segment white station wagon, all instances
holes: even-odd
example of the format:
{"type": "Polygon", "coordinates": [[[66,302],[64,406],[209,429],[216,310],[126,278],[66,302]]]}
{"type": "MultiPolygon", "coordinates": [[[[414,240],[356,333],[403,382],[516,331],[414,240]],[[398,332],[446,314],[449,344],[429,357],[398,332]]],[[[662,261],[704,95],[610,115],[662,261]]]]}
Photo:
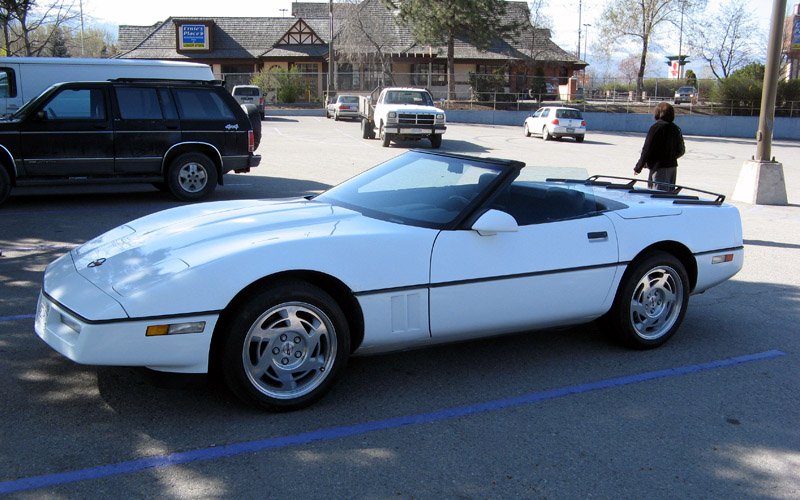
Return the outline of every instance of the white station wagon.
{"type": "Polygon", "coordinates": [[[245,400],[267,408],[293,409],[308,405],[322,396],[342,372],[349,357],[597,320],[605,331],[636,349],[659,347],[677,331],[686,313],[689,297],[729,279],[743,267],[743,243],[739,212],[719,195],[677,186],[661,192],[638,187],[642,181],[610,177],[544,180],[537,169],[519,162],[411,150],[315,197],[280,200],[240,200],[188,205],[156,213],[117,227],[60,257],[46,268],[35,321],[36,334],[60,353],[81,364],[142,366],[169,372],[203,373],[218,368],[233,392],[245,400]]]}
{"type": "Polygon", "coordinates": [[[548,141],[553,138],[559,140],[564,137],[572,137],[578,142],[583,142],[586,131],[586,123],[580,111],[576,109],[565,107],[547,106],[539,109],[531,116],[527,118],[524,123],[524,132],[526,137],[530,137],[532,134],[541,135],[543,140],[548,141]]]}

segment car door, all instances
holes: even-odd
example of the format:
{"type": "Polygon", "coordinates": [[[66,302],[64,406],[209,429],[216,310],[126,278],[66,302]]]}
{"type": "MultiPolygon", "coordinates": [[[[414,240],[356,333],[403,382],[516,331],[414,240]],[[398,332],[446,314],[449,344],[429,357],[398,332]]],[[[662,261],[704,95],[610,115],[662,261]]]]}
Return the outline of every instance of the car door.
{"type": "Polygon", "coordinates": [[[494,208],[511,214],[519,221],[518,231],[484,235],[472,230],[442,231],[434,246],[431,263],[430,312],[431,335],[435,340],[473,338],[499,333],[583,322],[601,315],[607,307],[618,263],[618,246],[613,225],[608,217],[592,209],[592,200],[587,201],[586,196],[566,189],[548,194],[548,189],[532,189],[529,197],[522,189],[515,200],[508,196],[499,200],[494,208]]]}
{"type": "Polygon", "coordinates": [[[114,129],[116,149],[115,172],[119,174],[160,174],[164,156],[171,146],[181,141],[181,133],[175,108],[167,89],[150,86],[122,85],[114,87],[115,105],[114,129]]]}
{"type": "Polygon", "coordinates": [[[42,102],[27,115],[21,127],[21,145],[24,168],[29,176],[81,177],[114,174],[114,150],[113,133],[109,111],[107,85],[90,83],[75,83],[62,86],[46,100],[42,102]]]}

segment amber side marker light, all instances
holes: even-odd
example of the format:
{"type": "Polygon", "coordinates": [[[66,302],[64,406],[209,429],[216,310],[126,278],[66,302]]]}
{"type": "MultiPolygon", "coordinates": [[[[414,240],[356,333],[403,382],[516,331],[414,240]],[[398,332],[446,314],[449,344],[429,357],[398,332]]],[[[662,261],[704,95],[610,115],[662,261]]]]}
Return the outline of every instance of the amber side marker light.
{"type": "Polygon", "coordinates": [[[201,322],[193,322],[172,324],[160,325],[151,325],[146,328],[146,336],[158,336],[179,334],[202,333],[205,327],[205,321],[201,322]]]}
{"type": "Polygon", "coordinates": [[[732,254],[723,254],[725,255],[720,255],[712,257],[712,264],[717,264],[726,262],[730,262],[734,260],[734,255],[732,254]]]}

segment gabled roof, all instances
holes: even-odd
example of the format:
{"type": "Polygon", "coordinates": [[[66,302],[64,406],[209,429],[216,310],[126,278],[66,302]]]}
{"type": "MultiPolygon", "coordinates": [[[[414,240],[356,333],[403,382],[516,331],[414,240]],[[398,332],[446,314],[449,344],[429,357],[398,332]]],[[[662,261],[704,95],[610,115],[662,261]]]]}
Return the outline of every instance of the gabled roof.
{"type": "MultiPolygon", "coordinates": [[[[197,60],[279,58],[327,58],[327,46],[330,36],[329,2],[293,2],[293,17],[222,17],[210,18],[172,17],[163,22],[148,26],[121,25],[119,29],[120,57],[143,59],[188,59],[197,60]],[[183,23],[209,21],[211,25],[212,51],[178,51],[176,49],[176,25],[183,23]]],[[[431,47],[415,43],[409,28],[399,23],[394,13],[383,5],[380,0],[364,0],[359,3],[334,3],[334,43],[338,53],[427,55],[431,53],[442,59],[446,52],[444,47],[431,47]]],[[[456,40],[455,55],[457,60],[514,60],[570,62],[577,65],[585,64],[552,42],[549,30],[532,27],[530,23],[530,9],[525,1],[507,1],[504,22],[516,22],[522,25],[521,33],[512,39],[496,40],[487,50],[478,50],[466,40],[456,40]]]]}
{"type": "Polygon", "coordinates": [[[152,59],[190,59],[194,60],[227,58],[232,59],[256,59],[266,52],[272,50],[300,22],[315,35],[315,40],[324,46],[327,55],[328,29],[328,20],[312,20],[306,21],[290,18],[217,17],[213,18],[199,17],[171,17],[164,22],[150,27],[120,26],[120,58],[152,59]],[[207,52],[177,52],[176,47],[176,25],[180,23],[213,21],[212,32],[212,50],[207,52]],[[142,37],[136,40],[137,35],[142,37]]]}

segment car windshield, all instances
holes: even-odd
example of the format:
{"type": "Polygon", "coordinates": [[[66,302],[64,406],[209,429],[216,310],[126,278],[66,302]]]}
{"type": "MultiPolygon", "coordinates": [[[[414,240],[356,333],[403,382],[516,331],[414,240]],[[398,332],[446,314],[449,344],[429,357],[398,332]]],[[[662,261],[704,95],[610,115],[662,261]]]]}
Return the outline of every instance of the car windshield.
{"type": "Polygon", "coordinates": [[[341,103],[357,103],[358,101],[358,97],[356,96],[340,96],[337,100],[341,103]]]}
{"type": "Polygon", "coordinates": [[[427,92],[421,91],[401,91],[389,91],[386,96],[385,101],[388,104],[422,105],[427,106],[433,106],[432,98],[427,92]]]}
{"type": "Polygon", "coordinates": [[[401,155],[369,170],[317,196],[315,200],[354,210],[371,217],[404,224],[436,228],[442,228],[451,224],[487,190],[492,183],[504,171],[502,166],[472,158],[453,157],[413,151],[401,155]]]}
{"type": "Polygon", "coordinates": [[[694,92],[695,89],[692,87],[680,87],[678,90],[678,92],[683,93],[690,93],[694,92]]]}

